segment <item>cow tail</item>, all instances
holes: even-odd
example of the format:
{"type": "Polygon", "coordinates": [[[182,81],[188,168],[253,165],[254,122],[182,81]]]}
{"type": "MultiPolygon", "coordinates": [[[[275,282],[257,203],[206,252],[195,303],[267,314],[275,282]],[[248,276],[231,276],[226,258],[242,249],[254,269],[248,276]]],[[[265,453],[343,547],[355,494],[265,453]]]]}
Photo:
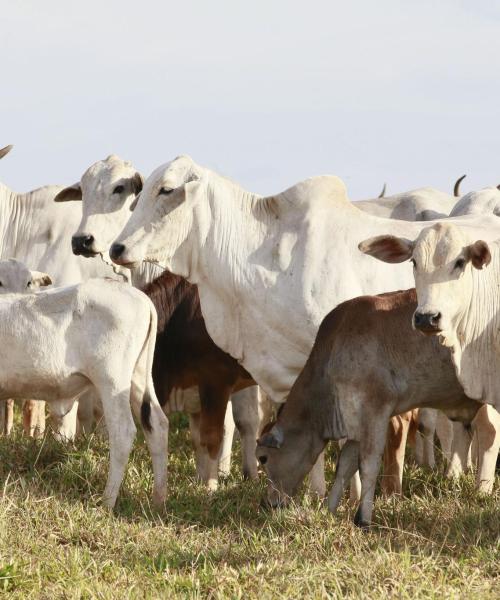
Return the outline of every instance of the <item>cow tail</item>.
{"type": "Polygon", "coordinates": [[[152,432],[151,415],[151,394],[150,394],[152,383],[152,368],[155,348],[157,327],[157,313],[153,305],[149,300],[150,310],[150,318],[148,331],[138,362],[145,358],[146,366],[146,383],[140,411],[142,427],[148,432],[152,432]]]}

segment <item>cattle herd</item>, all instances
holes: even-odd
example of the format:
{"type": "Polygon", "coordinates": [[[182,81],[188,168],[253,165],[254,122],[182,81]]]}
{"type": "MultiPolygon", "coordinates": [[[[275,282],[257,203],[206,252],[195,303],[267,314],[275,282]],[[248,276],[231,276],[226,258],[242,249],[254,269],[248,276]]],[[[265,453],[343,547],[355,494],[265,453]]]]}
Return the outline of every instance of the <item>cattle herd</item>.
{"type": "MultiPolygon", "coordinates": [[[[198,477],[212,490],[228,470],[235,425],[241,438],[244,476],[257,478],[259,461],[269,481],[265,501],[270,506],[286,505],[308,474],[311,490],[325,496],[323,451],[330,440],[339,441],[341,449],[327,507],[335,512],[350,482],[352,499],[359,504],[354,522],[362,527],[370,526],[377,477],[383,460],[382,491],[400,493],[406,441],[416,429],[416,458],[432,467],[435,431],[439,437],[449,477],[474,466],[478,493],[492,492],[500,441],[500,242],[500,191],[495,186],[460,196],[458,181],[453,196],[430,188],[357,202],[349,201],[343,181],[334,176],[312,177],[274,196],[260,197],[183,155],[159,167],[146,179],[130,163],[112,155],[90,166],[74,186],[48,186],[21,195],[0,184],[0,376],[1,426],[5,434],[12,428],[14,398],[23,402],[23,426],[28,435],[43,434],[47,401],[55,435],[69,441],[80,431],[87,433],[100,422],[109,437],[110,467],[102,502],[114,507],[136,432],[135,421],[140,422],[152,459],[154,478],[153,501],[162,506],[167,495],[168,414],[179,409],[188,412],[198,477]]],[[[10,146],[0,150],[0,159],[10,151],[10,146]]]]}

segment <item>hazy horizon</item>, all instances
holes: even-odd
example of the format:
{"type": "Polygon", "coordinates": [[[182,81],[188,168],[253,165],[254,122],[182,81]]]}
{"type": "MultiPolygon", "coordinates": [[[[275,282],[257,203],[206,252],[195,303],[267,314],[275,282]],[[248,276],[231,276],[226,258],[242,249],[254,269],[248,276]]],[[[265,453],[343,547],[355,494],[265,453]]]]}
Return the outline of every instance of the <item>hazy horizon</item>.
{"type": "Polygon", "coordinates": [[[490,0],[404,3],[393,0],[344,2],[279,0],[247,4],[226,0],[212,2],[186,1],[181,4],[151,1],[141,3],[91,0],[79,6],[54,0],[25,1],[3,5],[0,19],[3,43],[0,147],[14,143],[13,152],[0,161],[0,181],[21,192],[49,183],[72,184],[90,164],[112,153],[132,161],[144,175],[179,154],[188,153],[196,161],[238,181],[247,189],[264,194],[277,192],[308,176],[329,173],[338,175],[346,182],[351,199],[377,196],[386,181],[389,194],[429,185],[450,192],[456,178],[467,172],[462,191],[500,184],[500,165],[496,153],[499,115],[500,7],[490,0]]]}

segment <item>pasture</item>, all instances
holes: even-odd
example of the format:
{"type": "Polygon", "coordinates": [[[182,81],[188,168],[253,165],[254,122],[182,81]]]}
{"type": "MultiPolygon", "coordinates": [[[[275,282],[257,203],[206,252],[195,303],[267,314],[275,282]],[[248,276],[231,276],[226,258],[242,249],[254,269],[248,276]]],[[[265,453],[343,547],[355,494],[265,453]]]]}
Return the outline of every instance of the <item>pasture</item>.
{"type": "MultiPolygon", "coordinates": [[[[335,518],[307,494],[299,497],[294,507],[271,512],[259,506],[265,483],[241,480],[238,451],[234,456],[232,475],[212,494],[197,482],[186,417],[171,417],[168,500],[163,515],[150,507],[152,476],[150,460],[142,437],[136,442],[114,516],[99,505],[108,467],[107,442],[95,436],[69,444],[59,444],[48,433],[42,441],[24,438],[17,427],[13,437],[0,437],[0,474],[3,483],[1,499],[0,588],[8,598],[341,598],[498,598],[500,594],[500,490],[498,476],[493,495],[481,498],[475,491],[472,475],[451,483],[440,474],[415,467],[410,458],[405,468],[404,500],[376,498],[373,529],[367,534],[352,525],[353,515],[346,498],[335,518]]],[[[327,477],[331,483],[335,449],[328,459],[327,477]]]]}

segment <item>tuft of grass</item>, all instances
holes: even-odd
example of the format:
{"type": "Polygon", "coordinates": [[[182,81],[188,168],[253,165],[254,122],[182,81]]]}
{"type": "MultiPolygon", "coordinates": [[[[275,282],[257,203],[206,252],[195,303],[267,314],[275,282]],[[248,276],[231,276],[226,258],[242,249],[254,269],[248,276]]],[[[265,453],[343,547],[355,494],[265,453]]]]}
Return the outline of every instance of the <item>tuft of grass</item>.
{"type": "MultiPolygon", "coordinates": [[[[195,466],[185,419],[173,418],[170,436],[169,496],[162,514],[152,509],[150,502],[152,478],[149,456],[142,440],[137,441],[114,515],[99,506],[108,466],[107,442],[96,436],[65,445],[48,436],[41,440],[31,440],[18,435],[0,438],[0,590],[12,598],[246,598],[485,598],[500,598],[500,498],[498,477],[493,496],[483,497],[476,494],[472,475],[455,482],[444,479],[439,471],[426,471],[408,463],[405,473],[404,498],[377,499],[372,530],[366,534],[352,525],[353,511],[345,500],[335,518],[314,498],[304,493],[288,509],[269,511],[259,507],[266,483],[242,481],[237,450],[231,474],[215,493],[208,493],[195,479],[195,466]]],[[[327,461],[328,477],[332,479],[335,452],[335,448],[327,461]]]]}

